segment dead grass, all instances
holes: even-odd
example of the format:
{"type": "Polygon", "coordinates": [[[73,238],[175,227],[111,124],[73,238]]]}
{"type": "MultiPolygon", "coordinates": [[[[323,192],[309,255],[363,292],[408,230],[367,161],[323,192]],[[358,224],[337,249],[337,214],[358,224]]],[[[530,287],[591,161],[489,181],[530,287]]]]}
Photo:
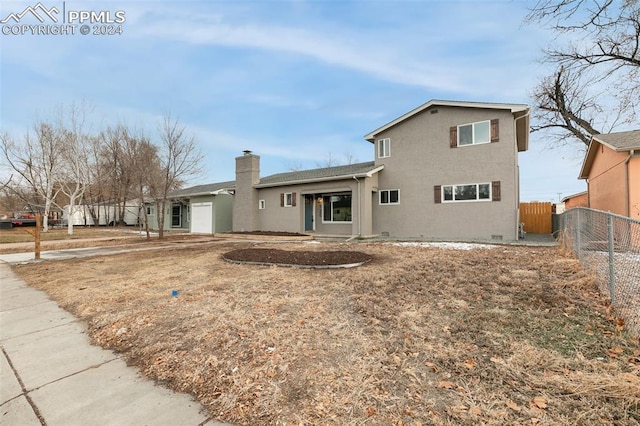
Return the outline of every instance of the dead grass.
{"type": "Polygon", "coordinates": [[[640,424],[640,353],[638,342],[617,328],[590,275],[582,270],[578,262],[554,248],[501,247],[488,250],[462,251],[377,244],[263,244],[259,246],[292,250],[356,250],[369,254],[375,259],[362,267],[346,270],[313,270],[230,264],[221,260],[221,253],[253,246],[249,243],[222,242],[162,251],[18,266],[14,269],[23,279],[44,290],[67,309],[88,322],[94,343],[117,350],[149,376],[177,390],[193,393],[214,418],[244,424],[561,424],[640,424]]]}
{"type": "MultiPolygon", "coordinates": [[[[125,245],[143,243],[154,243],[158,241],[157,235],[152,235],[150,240],[146,240],[146,235],[140,235],[138,228],[114,228],[110,227],[88,228],[75,227],[72,235],[67,234],[67,229],[57,228],[41,233],[41,251],[103,246],[125,245]]],[[[34,252],[35,238],[27,230],[33,231],[34,227],[18,227],[8,230],[0,230],[0,254],[30,252],[34,252]]],[[[177,233],[167,233],[167,240],[196,238],[199,236],[177,233]]]]}

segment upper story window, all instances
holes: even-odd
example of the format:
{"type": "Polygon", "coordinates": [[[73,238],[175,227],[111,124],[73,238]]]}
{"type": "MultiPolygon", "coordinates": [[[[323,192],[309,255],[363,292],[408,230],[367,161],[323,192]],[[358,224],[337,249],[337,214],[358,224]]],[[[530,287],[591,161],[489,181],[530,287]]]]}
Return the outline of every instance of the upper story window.
{"type": "Polygon", "coordinates": [[[265,209],[266,207],[266,201],[264,199],[260,199],[259,202],[259,207],[257,208],[261,209],[265,209]]]}
{"type": "Polygon", "coordinates": [[[399,192],[398,188],[393,190],[379,190],[379,201],[381,205],[400,204],[399,192]]]}
{"type": "Polygon", "coordinates": [[[378,146],[377,147],[378,154],[378,158],[381,158],[390,157],[390,138],[386,138],[382,139],[379,139],[377,142],[378,146]]]}
{"type": "Polygon", "coordinates": [[[461,146],[465,146],[495,142],[499,142],[499,125],[498,119],[494,119],[450,127],[450,147],[455,148],[461,146]]]}
{"type": "Polygon", "coordinates": [[[481,122],[463,125],[458,126],[458,146],[487,143],[490,143],[490,121],[483,121],[481,122]]]}

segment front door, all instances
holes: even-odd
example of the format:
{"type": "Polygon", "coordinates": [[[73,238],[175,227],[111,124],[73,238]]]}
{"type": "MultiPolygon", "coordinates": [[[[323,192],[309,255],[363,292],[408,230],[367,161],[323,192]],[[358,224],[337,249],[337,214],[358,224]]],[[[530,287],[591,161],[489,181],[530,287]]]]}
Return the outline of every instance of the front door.
{"type": "Polygon", "coordinates": [[[173,204],[172,207],[171,226],[175,228],[176,227],[181,227],[182,225],[182,208],[181,204],[173,204]]]}
{"type": "Polygon", "coordinates": [[[305,231],[314,231],[314,195],[305,195],[305,231]]]}

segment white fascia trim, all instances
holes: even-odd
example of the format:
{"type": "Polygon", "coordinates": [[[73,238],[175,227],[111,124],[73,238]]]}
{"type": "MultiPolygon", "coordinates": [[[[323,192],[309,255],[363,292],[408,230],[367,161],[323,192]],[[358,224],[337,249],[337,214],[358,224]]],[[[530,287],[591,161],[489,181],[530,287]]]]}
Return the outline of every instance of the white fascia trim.
{"type": "Polygon", "coordinates": [[[229,194],[229,189],[218,189],[220,190],[202,192],[187,194],[177,197],[173,197],[176,198],[186,198],[197,197],[201,196],[212,195],[229,194]]]}
{"type": "Polygon", "coordinates": [[[527,104],[512,104],[494,103],[472,102],[449,101],[443,100],[432,100],[414,109],[364,136],[365,139],[370,142],[374,142],[376,135],[420,112],[432,106],[448,106],[459,107],[476,108],[508,110],[512,113],[530,110],[527,104]]]}

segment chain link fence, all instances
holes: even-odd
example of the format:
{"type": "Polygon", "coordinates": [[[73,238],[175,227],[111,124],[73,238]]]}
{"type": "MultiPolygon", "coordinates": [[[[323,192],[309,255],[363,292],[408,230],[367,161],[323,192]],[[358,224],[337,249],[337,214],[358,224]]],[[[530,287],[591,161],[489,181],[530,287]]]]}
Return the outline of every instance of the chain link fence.
{"type": "Polygon", "coordinates": [[[576,255],[583,266],[595,272],[601,292],[609,297],[617,315],[625,320],[626,328],[640,335],[640,221],[602,211],[585,208],[573,208],[560,215],[559,228],[560,238],[564,245],[576,255]]]}

